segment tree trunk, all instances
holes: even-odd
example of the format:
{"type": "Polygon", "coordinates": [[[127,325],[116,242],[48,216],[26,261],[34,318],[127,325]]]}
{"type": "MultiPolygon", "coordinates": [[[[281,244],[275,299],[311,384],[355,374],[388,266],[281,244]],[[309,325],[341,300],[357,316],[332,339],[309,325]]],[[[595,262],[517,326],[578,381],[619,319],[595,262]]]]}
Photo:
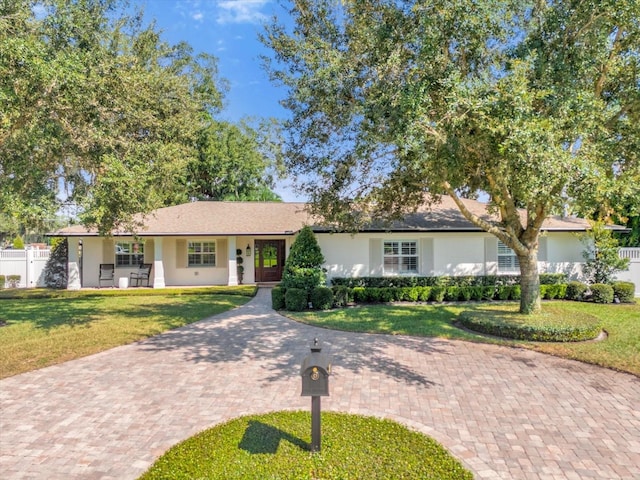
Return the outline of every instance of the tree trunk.
{"type": "Polygon", "coordinates": [[[525,314],[538,313],[541,309],[540,286],[539,275],[537,265],[537,250],[530,250],[527,255],[518,255],[521,273],[521,290],[520,313],[525,314]]]}

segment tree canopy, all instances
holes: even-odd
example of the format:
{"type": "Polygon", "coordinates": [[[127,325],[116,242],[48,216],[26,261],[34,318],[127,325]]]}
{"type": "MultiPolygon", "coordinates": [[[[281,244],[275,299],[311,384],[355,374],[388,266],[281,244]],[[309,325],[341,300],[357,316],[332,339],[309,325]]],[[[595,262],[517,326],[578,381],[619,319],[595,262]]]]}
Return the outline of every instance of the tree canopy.
{"type": "Polygon", "coordinates": [[[265,121],[254,128],[244,121],[237,125],[227,122],[213,121],[201,131],[198,142],[198,156],[189,162],[187,176],[187,186],[185,190],[190,197],[202,200],[253,201],[281,201],[280,197],[271,190],[274,186],[275,179],[282,175],[277,126],[271,121],[265,121]]]}
{"type": "Polygon", "coordinates": [[[120,226],[129,227],[134,213],[144,213],[182,198],[186,166],[198,155],[197,144],[201,130],[210,124],[211,116],[221,108],[224,83],[218,79],[215,57],[204,54],[195,55],[187,44],[170,45],[163,41],[155,25],[143,26],[140,12],[128,15],[125,3],[119,0],[44,0],[24,1],[0,0],[0,160],[0,210],[20,219],[22,223],[41,228],[65,205],[76,207],[84,224],[96,226],[104,233],[120,226]]]}
{"type": "Polygon", "coordinates": [[[640,3],[636,0],[623,1],[465,0],[297,0],[291,11],[294,24],[292,30],[274,21],[261,38],[276,53],[273,60],[264,59],[273,80],[288,89],[284,104],[293,115],[288,123],[287,165],[303,191],[311,197],[314,211],[342,228],[354,228],[372,218],[392,218],[450,194],[467,219],[506,243],[519,257],[522,281],[521,312],[526,313],[540,309],[537,255],[539,236],[544,219],[567,208],[572,212],[585,205],[608,205],[613,212],[617,204],[639,204],[640,100],[640,3]],[[476,196],[482,192],[488,195],[490,209],[499,219],[490,223],[470,213],[459,198],[476,196]]]}

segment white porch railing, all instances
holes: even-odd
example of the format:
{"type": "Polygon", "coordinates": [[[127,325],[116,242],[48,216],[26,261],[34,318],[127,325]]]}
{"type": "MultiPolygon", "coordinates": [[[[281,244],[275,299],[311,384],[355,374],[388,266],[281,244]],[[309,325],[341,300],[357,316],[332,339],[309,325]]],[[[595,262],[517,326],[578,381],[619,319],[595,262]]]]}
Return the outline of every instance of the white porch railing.
{"type": "Polygon", "coordinates": [[[44,273],[45,267],[50,255],[50,249],[28,249],[24,250],[0,250],[0,275],[7,277],[11,275],[16,275],[20,276],[18,287],[21,288],[41,287],[45,286],[44,279],[44,273]]]}

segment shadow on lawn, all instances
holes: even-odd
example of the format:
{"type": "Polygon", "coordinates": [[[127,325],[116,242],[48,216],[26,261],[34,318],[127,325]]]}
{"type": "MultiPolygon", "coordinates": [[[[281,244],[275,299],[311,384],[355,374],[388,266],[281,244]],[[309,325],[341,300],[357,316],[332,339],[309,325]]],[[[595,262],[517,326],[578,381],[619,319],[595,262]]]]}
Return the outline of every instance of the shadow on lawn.
{"type": "Polygon", "coordinates": [[[414,370],[395,358],[391,348],[411,350],[411,354],[448,354],[440,346],[446,342],[437,339],[423,338],[397,337],[351,333],[322,329],[298,323],[281,316],[266,306],[264,300],[253,300],[239,309],[224,313],[206,320],[167,332],[142,342],[140,348],[149,351],[181,351],[185,360],[197,363],[222,363],[248,360],[261,362],[268,373],[261,381],[267,383],[298,374],[303,358],[310,352],[309,347],[316,337],[321,341],[324,353],[330,356],[334,367],[348,369],[358,374],[371,371],[387,375],[409,384],[429,387],[435,385],[424,372],[414,370]]]}

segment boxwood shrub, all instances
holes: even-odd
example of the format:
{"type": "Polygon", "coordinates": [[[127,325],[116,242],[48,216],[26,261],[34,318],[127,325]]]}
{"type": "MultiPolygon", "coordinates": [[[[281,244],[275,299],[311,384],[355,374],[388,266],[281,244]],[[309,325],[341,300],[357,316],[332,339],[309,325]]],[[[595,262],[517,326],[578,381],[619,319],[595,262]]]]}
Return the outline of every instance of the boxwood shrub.
{"type": "Polygon", "coordinates": [[[312,304],[312,308],[319,310],[326,310],[330,309],[333,305],[334,301],[333,295],[333,291],[328,287],[317,287],[312,290],[310,299],[312,304]]]}
{"type": "Polygon", "coordinates": [[[443,302],[445,297],[446,291],[446,287],[440,286],[433,286],[431,289],[430,295],[429,299],[434,302],[439,302],[437,303],[443,302]]]}
{"type": "Polygon", "coordinates": [[[584,296],[588,289],[588,285],[584,283],[577,281],[572,281],[567,284],[565,299],[575,301],[580,301],[584,299],[584,296]]]}
{"type": "Polygon", "coordinates": [[[631,282],[617,281],[612,284],[614,296],[618,298],[620,302],[625,303],[633,303],[635,295],[635,284],[631,282]]]}
{"type": "Polygon", "coordinates": [[[0,275],[0,289],[3,289],[5,286],[5,275],[0,275]]]}
{"type": "Polygon", "coordinates": [[[275,310],[281,310],[285,308],[285,295],[286,289],[279,287],[274,287],[271,292],[272,302],[272,308],[275,310]]]}
{"type": "Polygon", "coordinates": [[[591,285],[590,288],[591,295],[590,297],[592,301],[596,303],[600,303],[604,304],[613,302],[614,294],[613,286],[605,284],[597,283],[591,285]]]}
{"type": "Polygon", "coordinates": [[[333,295],[333,302],[335,307],[340,308],[347,306],[349,303],[353,302],[353,293],[351,289],[344,285],[338,285],[332,287],[333,295]]]}
{"type": "Polygon", "coordinates": [[[302,311],[308,308],[308,302],[307,293],[305,289],[297,288],[287,288],[285,294],[285,306],[287,310],[292,311],[302,311]]]}

